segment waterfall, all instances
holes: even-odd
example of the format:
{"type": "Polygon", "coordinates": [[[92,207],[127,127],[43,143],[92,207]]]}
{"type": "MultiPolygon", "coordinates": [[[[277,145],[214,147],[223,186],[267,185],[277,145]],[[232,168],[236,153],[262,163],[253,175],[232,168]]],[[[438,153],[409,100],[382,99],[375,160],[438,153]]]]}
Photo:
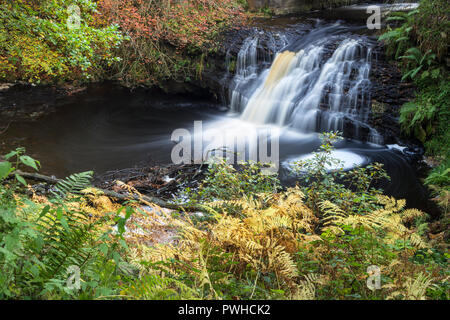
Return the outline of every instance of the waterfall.
{"type": "Polygon", "coordinates": [[[279,125],[284,125],[287,121],[290,114],[294,108],[296,99],[300,96],[305,95],[310,88],[311,80],[319,70],[319,64],[322,51],[322,47],[316,47],[308,52],[302,50],[297,53],[286,51],[278,54],[275,59],[273,64],[269,71],[264,73],[262,77],[264,78],[261,84],[253,94],[249,100],[241,116],[242,120],[258,123],[275,123],[279,125]]]}
{"type": "MultiPolygon", "coordinates": [[[[244,41],[242,46],[237,56],[237,60],[235,64],[235,75],[230,86],[230,110],[233,112],[242,112],[242,106],[246,105],[248,101],[247,93],[256,89],[255,85],[258,85],[254,81],[258,79],[259,72],[262,65],[270,63],[272,59],[272,54],[265,52],[258,54],[258,47],[260,40],[258,33],[255,36],[247,37],[244,41]]],[[[269,47],[270,51],[276,52],[287,44],[287,41],[285,37],[281,35],[277,35],[277,37],[270,35],[265,44],[269,47]]]]}
{"type": "Polygon", "coordinates": [[[232,85],[233,89],[231,91],[231,105],[230,109],[234,112],[239,112],[241,105],[246,103],[245,96],[242,95],[242,86],[248,83],[250,78],[256,78],[258,69],[257,52],[258,38],[256,37],[254,38],[250,37],[245,39],[243,45],[238,54],[236,65],[236,71],[234,79],[233,78],[234,85],[232,85]]]}
{"type": "Polygon", "coordinates": [[[351,130],[350,135],[359,140],[362,135],[361,130],[364,129],[366,139],[376,143],[380,143],[380,137],[375,130],[368,125],[370,110],[370,91],[371,83],[369,78],[371,65],[371,49],[360,40],[352,39],[346,39],[340,42],[330,58],[326,59],[326,41],[321,40],[315,44],[310,44],[298,51],[286,50],[277,53],[270,67],[258,72],[256,53],[257,40],[253,39],[246,41],[238,57],[238,67],[235,79],[237,84],[232,93],[231,110],[241,113],[240,118],[245,121],[260,124],[276,124],[280,126],[290,126],[301,132],[316,132],[338,130],[342,132],[351,130]]]}

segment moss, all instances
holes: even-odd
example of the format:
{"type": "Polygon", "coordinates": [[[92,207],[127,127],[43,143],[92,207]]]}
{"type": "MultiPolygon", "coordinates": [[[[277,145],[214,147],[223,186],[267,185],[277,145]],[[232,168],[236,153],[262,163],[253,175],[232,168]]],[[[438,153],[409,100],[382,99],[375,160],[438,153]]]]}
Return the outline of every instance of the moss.
{"type": "Polygon", "coordinates": [[[374,117],[379,117],[383,115],[385,113],[386,109],[386,104],[384,103],[379,102],[375,100],[373,100],[372,103],[372,113],[374,117]]]}

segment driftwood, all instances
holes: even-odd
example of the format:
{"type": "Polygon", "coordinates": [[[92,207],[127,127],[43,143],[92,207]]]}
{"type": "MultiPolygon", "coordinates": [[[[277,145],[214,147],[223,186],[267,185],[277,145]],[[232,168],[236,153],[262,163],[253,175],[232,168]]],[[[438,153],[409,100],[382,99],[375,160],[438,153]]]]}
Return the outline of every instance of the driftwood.
{"type": "MultiPolygon", "coordinates": [[[[190,211],[204,211],[204,208],[198,205],[181,205],[170,203],[162,199],[151,196],[131,194],[122,194],[111,190],[96,188],[98,190],[108,197],[115,198],[122,201],[135,200],[145,204],[152,203],[162,207],[175,210],[190,211]]],[[[44,175],[36,173],[29,173],[18,170],[14,172],[25,178],[37,181],[43,181],[48,183],[55,184],[63,180],[58,178],[44,175]]]]}
{"type": "Polygon", "coordinates": [[[149,166],[129,168],[125,169],[110,171],[94,178],[93,185],[101,189],[116,190],[116,181],[118,180],[123,182],[139,191],[139,192],[148,196],[154,196],[158,198],[166,198],[171,197],[172,193],[179,188],[177,187],[186,181],[190,181],[189,184],[196,185],[195,177],[200,174],[198,165],[184,165],[149,166]],[[167,177],[174,177],[169,180],[164,179],[167,177]]]}

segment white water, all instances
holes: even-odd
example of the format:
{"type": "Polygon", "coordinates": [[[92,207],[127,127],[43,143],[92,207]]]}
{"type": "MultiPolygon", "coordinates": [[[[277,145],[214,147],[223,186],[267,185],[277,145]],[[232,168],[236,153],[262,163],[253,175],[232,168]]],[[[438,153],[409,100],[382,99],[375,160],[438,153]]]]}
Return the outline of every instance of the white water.
{"type": "MultiPolygon", "coordinates": [[[[248,101],[248,97],[245,93],[250,92],[256,89],[257,83],[254,82],[258,77],[261,62],[264,63],[270,63],[272,58],[269,54],[264,54],[258,60],[258,49],[259,39],[259,36],[249,37],[245,39],[243,45],[240,50],[237,57],[235,76],[232,83],[230,110],[233,112],[242,112],[241,107],[246,105],[248,101]]],[[[276,39],[272,37],[270,39],[272,50],[276,51],[280,48],[286,46],[287,42],[286,38],[279,34],[276,39]]]]}
{"type": "Polygon", "coordinates": [[[303,133],[326,131],[345,131],[345,121],[353,128],[352,136],[356,139],[360,138],[360,130],[363,126],[368,132],[368,140],[377,143],[382,143],[381,139],[377,132],[367,124],[370,111],[370,87],[371,49],[366,47],[360,40],[348,39],[341,41],[330,58],[325,60],[325,41],[321,40],[319,44],[311,44],[296,52],[285,50],[277,54],[270,68],[258,71],[257,46],[258,40],[249,38],[245,42],[238,56],[237,70],[231,95],[231,111],[240,113],[243,121],[259,124],[275,124],[279,126],[290,126],[303,133]]]}
{"type": "MultiPolygon", "coordinates": [[[[341,169],[345,170],[349,169],[365,164],[368,160],[364,157],[353,152],[346,150],[335,150],[331,152],[331,158],[339,159],[339,163],[328,163],[324,165],[327,170],[334,170],[341,169]]],[[[310,160],[314,158],[314,154],[309,154],[299,157],[293,157],[286,160],[283,165],[287,167],[293,166],[295,162],[300,161],[310,160]]]]}
{"type": "Polygon", "coordinates": [[[257,77],[258,66],[257,55],[257,50],[258,38],[248,38],[244,41],[244,45],[238,53],[236,69],[236,74],[233,80],[235,84],[234,85],[234,90],[232,90],[231,99],[231,111],[236,112],[240,112],[239,106],[247,103],[245,97],[241,93],[242,89],[241,86],[247,84],[250,79],[257,77]]]}

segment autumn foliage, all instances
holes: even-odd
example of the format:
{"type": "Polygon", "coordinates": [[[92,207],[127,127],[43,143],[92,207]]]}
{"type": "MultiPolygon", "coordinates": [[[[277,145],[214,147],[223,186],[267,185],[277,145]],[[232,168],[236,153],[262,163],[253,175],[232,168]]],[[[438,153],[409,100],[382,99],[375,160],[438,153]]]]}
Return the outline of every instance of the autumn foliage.
{"type": "Polygon", "coordinates": [[[42,83],[101,80],[107,78],[112,78],[130,86],[160,84],[167,80],[189,81],[202,73],[204,56],[218,47],[218,35],[225,29],[239,27],[246,19],[241,7],[236,0],[102,0],[98,1],[86,0],[26,0],[8,1],[0,0],[0,81],[13,81],[22,80],[34,83],[42,83]],[[67,26],[71,17],[70,6],[76,6],[79,10],[79,27],[72,29],[67,26]]]}
{"type": "Polygon", "coordinates": [[[241,7],[235,0],[195,0],[189,1],[153,0],[149,1],[139,0],[102,0],[98,2],[99,12],[96,23],[107,25],[117,23],[125,35],[130,39],[122,45],[120,56],[124,59],[118,67],[116,76],[123,82],[132,86],[139,84],[157,84],[164,80],[173,79],[183,81],[187,81],[201,69],[202,57],[209,52],[214,51],[218,44],[218,36],[225,28],[238,27],[245,21],[245,16],[241,7]]]}
{"type": "Polygon", "coordinates": [[[206,45],[213,46],[216,35],[224,28],[242,21],[244,13],[234,0],[196,0],[186,1],[154,0],[150,1],[138,0],[101,0],[98,5],[103,20],[109,23],[118,23],[124,33],[132,38],[144,38],[156,41],[165,41],[177,47],[201,48],[206,45]]]}
{"type": "Polygon", "coordinates": [[[34,0],[22,0],[8,1],[0,0],[0,81],[15,81],[20,80],[35,83],[45,83],[69,81],[88,81],[101,78],[104,68],[118,60],[112,51],[119,45],[123,38],[116,25],[108,24],[101,26],[94,26],[93,20],[96,10],[96,3],[90,0],[83,1],[63,0],[46,1],[34,0]],[[71,4],[79,7],[79,26],[75,28],[68,28],[68,22],[72,14],[68,9],[71,4]]]}

